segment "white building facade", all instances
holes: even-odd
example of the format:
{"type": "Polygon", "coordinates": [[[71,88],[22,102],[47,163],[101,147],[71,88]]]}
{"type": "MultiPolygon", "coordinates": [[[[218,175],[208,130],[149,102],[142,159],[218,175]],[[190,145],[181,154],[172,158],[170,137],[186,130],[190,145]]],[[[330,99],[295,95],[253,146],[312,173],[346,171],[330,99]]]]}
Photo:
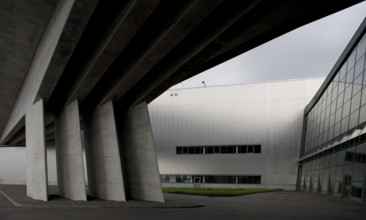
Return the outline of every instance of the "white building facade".
{"type": "Polygon", "coordinates": [[[149,110],[161,177],[164,186],[174,186],[229,187],[253,187],[272,188],[295,189],[297,174],[297,163],[299,155],[304,109],[319,88],[325,78],[315,78],[265,83],[185,89],[169,89],[149,105],[149,110]]]}
{"type": "MultiPolygon", "coordinates": [[[[167,91],[149,105],[149,110],[153,133],[156,152],[163,186],[169,186],[190,187],[194,186],[209,187],[249,187],[295,189],[297,173],[297,164],[299,155],[304,109],[320,86],[325,78],[314,78],[266,83],[186,89],[172,89],[167,91]]],[[[25,184],[25,147],[2,147],[0,151],[0,184],[25,184]]],[[[57,185],[55,148],[48,148],[48,181],[50,185],[57,185]]]]}

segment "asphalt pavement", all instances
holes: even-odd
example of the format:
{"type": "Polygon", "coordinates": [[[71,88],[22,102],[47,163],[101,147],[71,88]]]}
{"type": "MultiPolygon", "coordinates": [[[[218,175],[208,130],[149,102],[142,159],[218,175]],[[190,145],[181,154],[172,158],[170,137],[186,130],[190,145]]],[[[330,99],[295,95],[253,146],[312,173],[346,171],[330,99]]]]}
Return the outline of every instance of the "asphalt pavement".
{"type": "Polygon", "coordinates": [[[366,208],[365,204],[342,200],[338,198],[308,193],[298,192],[275,192],[236,197],[214,197],[165,194],[166,199],[170,201],[175,201],[197,203],[204,203],[205,207],[195,208],[90,208],[71,207],[67,208],[26,208],[14,207],[0,194],[0,220],[35,219],[39,220],[48,219],[56,220],[63,219],[73,220],[74,219],[86,219],[90,220],[99,219],[125,219],[129,220],[154,219],[195,220],[201,219],[217,220],[228,219],[278,220],[294,219],[299,220],[326,220],[343,219],[362,220],[366,219],[366,208]]]}

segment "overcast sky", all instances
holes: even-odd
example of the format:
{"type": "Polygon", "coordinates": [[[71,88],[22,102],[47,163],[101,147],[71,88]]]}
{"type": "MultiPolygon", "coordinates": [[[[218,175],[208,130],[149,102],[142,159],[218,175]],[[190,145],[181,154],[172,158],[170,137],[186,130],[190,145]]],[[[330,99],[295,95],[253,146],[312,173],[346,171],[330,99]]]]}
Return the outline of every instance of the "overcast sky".
{"type": "Polygon", "coordinates": [[[203,87],[202,80],[208,86],[225,85],[264,82],[278,80],[315,77],[325,77],[330,71],[366,15],[366,1],[299,28],[262,45],[202,73],[182,82],[184,88],[195,87],[203,87]]]}

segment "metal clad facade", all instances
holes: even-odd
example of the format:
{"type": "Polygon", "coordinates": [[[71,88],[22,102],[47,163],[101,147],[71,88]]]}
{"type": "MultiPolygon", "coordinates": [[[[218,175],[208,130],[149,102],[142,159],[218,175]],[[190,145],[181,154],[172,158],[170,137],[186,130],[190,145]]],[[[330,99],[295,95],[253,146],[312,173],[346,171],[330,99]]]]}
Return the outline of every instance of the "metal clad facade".
{"type": "Polygon", "coordinates": [[[185,89],[174,89],[168,90],[150,104],[149,109],[160,172],[163,175],[260,175],[262,187],[273,187],[294,188],[296,182],[297,166],[300,145],[303,113],[305,107],[322,83],[324,78],[293,80],[277,82],[228,86],[185,89]],[[176,146],[256,145],[261,144],[261,154],[176,154],[176,146]]]}

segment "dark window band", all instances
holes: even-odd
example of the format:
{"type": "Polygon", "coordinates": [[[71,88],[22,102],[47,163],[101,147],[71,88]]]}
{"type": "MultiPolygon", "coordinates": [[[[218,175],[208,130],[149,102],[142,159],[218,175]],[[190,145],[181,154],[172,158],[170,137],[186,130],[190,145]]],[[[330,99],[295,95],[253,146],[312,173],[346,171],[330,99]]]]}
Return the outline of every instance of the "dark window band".
{"type": "Polygon", "coordinates": [[[177,146],[176,149],[176,154],[242,154],[253,153],[257,154],[261,153],[261,145],[223,145],[221,146],[177,146]]]}

